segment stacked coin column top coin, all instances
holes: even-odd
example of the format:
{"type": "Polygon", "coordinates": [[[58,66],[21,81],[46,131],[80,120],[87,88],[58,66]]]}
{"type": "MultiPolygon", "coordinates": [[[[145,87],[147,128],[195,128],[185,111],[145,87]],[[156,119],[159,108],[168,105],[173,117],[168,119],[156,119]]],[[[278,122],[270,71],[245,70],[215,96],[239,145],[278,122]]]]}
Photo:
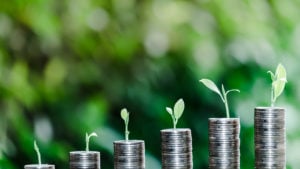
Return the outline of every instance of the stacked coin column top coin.
{"type": "Polygon", "coordinates": [[[209,169],[240,169],[240,137],[239,139],[240,131],[240,123],[239,118],[210,118],[209,121],[209,169]]]}
{"type": "Polygon", "coordinates": [[[145,145],[143,140],[121,140],[119,141],[115,141],[114,144],[114,169],[145,169],[145,145]]]}
{"type": "Polygon", "coordinates": [[[50,164],[27,164],[29,165],[25,165],[24,168],[25,169],[55,169],[55,166],[50,164]]]}
{"type": "Polygon", "coordinates": [[[70,152],[69,157],[69,163],[70,169],[101,169],[100,158],[100,152],[96,151],[72,151],[74,152],[70,152]]]}
{"type": "Polygon", "coordinates": [[[255,124],[255,169],[286,169],[286,160],[285,151],[286,145],[285,140],[286,142],[285,125],[285,111],[283,108],[262,107],[255,108],[255,118],[254,116],[255,124]]]}
{"type": "Polygon", "coordinates": [[[163,129],[165,130],[161,130],[161,142],[162,164],[162,169],[191,169],[193,168],[193,164],[192,143],[192,137],[191,130],[189,129],[163,129]]]}

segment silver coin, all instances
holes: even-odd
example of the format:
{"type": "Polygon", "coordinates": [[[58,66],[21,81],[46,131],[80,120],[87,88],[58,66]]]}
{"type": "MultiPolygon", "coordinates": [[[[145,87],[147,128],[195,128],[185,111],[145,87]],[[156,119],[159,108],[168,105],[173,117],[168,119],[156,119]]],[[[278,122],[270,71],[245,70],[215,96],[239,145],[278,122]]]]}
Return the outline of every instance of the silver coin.
{"type": "Polygon", "coordinates": [[[209,169],[225,169],[229,168],[238,169],[240,168],[240,141],[239,137],[240,131],[240,123],[238,118],[210,118],[209,121],[209,169]]]}
{"type": "Polygon", "coordinates": [[[122,140],[118,141],[114,141],[114,168],[117,169],[144,169],[145,167],[145,145],[143,140],[132,140],[124,141],[126,140],[122,140]]]}
{"type": "Polygon", "coordinates": [[[161,130],[161,146],[162,168],[165,169],[192,169],[193,167],[192,143],[192,139],[191,130],[189,129],[163,129],[165,130],[161,130]]]}
{"type": "Polygon", "coordinates": [[[40,164],[42,165],[36,164],[28,164],[24,166],[24,169],[55,169],[55,165],[47,164],[40,164]]]}
{"type": "Polygon", "coordinates": [[[70,169],[99,169],[101,168],[100,159],[100,152],[94,151],[72,151],[74,152],[70,152],[69,157],[69,163],[70,169]]]}
{"type": "Polygon", "coordinates": [[[254,118],[255,140],[255,168],[259,169],[264,168],[262,169],[272,168],[272,169],[276,168],[281,169],[285,168],[285,162],[286,164],[285,155],[285,148],[286,150],[285,144],[286,140],[285,131],[285,110],[281,108],[274,108],[255,108],[254,118]]]}

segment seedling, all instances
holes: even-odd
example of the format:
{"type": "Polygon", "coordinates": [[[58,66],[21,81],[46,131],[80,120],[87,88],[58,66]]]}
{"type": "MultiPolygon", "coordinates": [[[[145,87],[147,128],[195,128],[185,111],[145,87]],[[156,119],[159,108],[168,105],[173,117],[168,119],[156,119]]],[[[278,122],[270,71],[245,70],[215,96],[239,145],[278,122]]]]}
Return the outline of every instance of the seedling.
{"type": "Polygon", "coordinates": [[[38,159],[38,163],[40,167],[41,165],[41,157],[39,149],[36,143],[36,141],[34,141],[34,150],[36,151],[38,159]]]}
{"type": "Polygon", "coordinates": [[[128,141],[129,139],[129,133],[131,132],[128,131],[129,117],[129,113],[126,108],[124,108],[122,109],[120,115],[121,113],[121,117],[124,121],[125,125],[125,140],[128,141]]]}
{"type": "Polygon", "coordinates": [[[92,136],[97,137],[97,134],[94,132],[90,134],[86,133],[86,151],[89,151],[89,143],[90,139],[92,136]]]}
{"type": "Polygon", "coordinates": [[[173,110],[169,107],[166,107],[166,111],[171,115],[173,122],[173,128],[176,129],[176,126],[179,119],[182,115],[184,110],[185,105],[183,99],[179,99],[175,104],[173,110]]]}
{"type": "Polygon", "coordinates": [[[271,98],[271,105],[273,108],[276,101],[276,99],[280,96],[284,89],[287,82],[286,73],[286,71],[283,65],[282,64],[278,64],[275,74],[273,72],[269,71],[268,72],[271,76],[272,81],[271,98]]]}
{"type": "Polygon", "coordinates": [[[223,84],[222,83],[221,90],[222,91],[221,93],[219,89],[214,82],[208,79],[201,79],[200,82],[201,82],[208,88],[216,93],[220,96],[222,100],[225,105],[226,113],[226,117],[229,118],[230,118],[229,108],[228,105],[227,94],[231,92],[241,92],[237,89],[233,89],[229,90],[226,91],[223,84]]]}

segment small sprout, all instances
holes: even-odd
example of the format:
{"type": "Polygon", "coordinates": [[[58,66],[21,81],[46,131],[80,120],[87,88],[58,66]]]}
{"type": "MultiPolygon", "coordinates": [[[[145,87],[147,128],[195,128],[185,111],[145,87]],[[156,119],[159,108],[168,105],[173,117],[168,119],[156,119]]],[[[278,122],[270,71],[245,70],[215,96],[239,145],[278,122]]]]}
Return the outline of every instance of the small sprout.
{"type": "Polygon", "coordinates": [[[89,136],[87,132],[86,134],[86,151],[89,151],[89,143],[90,139],[92,136],[97,137],[98,136],[95,132],[91,133],[89,136]]]}
{"type": "Polygon", "coordinates": [[[286,74],[286,70],[282,64],[278,64],[275,74],[273,72],[269,71],[267,72],[271,75],[272,83],[271,100],[271,106],[273,107],[275,103],[277,98],[280,96],[284,89],[287,82],[286,74]]]}
{"type": "Polygon", "coordinates": [[[36,140],[34,140],[34,150],[36,151],[38,159],[38,163],[40,167],[41,165],[41,157],[39,149],[37,145],[36,140]]]}
{"type": "Polygon", "coordinates": [[[129,133],[131,132],[128,131],[129,117],[129,113],[126,108],[123,108],[121,111],[121,117],[124,121],[125,125],[125,139],[126,141],[129,140],[129,133]]]}
{"type": "Polygon", "coordinates": [[[171,115],[173,122],[173,128],[176,129],[176,126],[179,119],[182,115],[184,110],[184,106],[185,107],[183,99],[179,99],[175,104],[173,110],[171,108],[167,107],[166,106],[166,111],[171,115]]]}
{"type": "Polygon", "coordinates": [[[221,90],[221,92],[218,88],[213,81],[212,81],[208,79],[201,79],[200,82],[201,82],[208,88],[216,93],[220,96],[222,100],[225,105],[226,113],[226,117],[229,118],[230,116],[229,109],[228,105],[227,94],[234,91],[237,92],[241,92],[237,89],[232,89],[227,91],[226,92],[224,87],[222,83],[221,90]]]}

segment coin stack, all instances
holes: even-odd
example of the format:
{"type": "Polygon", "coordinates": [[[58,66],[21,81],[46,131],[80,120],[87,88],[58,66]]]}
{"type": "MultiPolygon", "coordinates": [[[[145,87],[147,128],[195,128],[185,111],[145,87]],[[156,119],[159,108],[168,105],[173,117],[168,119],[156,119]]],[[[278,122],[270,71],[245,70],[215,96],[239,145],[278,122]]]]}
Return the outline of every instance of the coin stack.
{"type": "Polygon", "coordinates": [[[25,169],[55,169],[55,166],[54,165],[46,164],[40,164],[42,165],[36,164],[27,164],[29,165],[25,165],[24,168],[25,169]]]}
{"type": "Polygon", "coordinates": [[[119,141],[115,141],[114,144],[114,169],[145,169],[145,145],[143,140],[132,140],[124,141],[126,140],[123,140],[119,141]]]}
{"type": "Polygon", "coordinates": [[[192,139],[191,130],[189,129],[163,129],[165,130],[161,130],[161,141],[162,163],[162,169],[192,169],[193,167],[192,143],[192,139]]]}
{"type": "Polygon", "coordinates": [[[282,108],[265,108],[260,107],[255,109],[255,169],[285,169],[286,165],[285,149],[286,144],[285,142],[286,138],[285,131],[285,110],[282,108]]]}
{"type": "Polygon", "coordinates": [[[240,169],[240,137],[239,139],[240,131],[240,123],[239,118],[210,118],[209,121],[209,169],[240,169]]]}
{"type": "Polygon", "coordinates": [[[100,152],[94,151],[72,151],[74,152],[70,152],[69,157],[69,161],[70,169],[99,169],[101,168],[100,161],[100,152]]]}

